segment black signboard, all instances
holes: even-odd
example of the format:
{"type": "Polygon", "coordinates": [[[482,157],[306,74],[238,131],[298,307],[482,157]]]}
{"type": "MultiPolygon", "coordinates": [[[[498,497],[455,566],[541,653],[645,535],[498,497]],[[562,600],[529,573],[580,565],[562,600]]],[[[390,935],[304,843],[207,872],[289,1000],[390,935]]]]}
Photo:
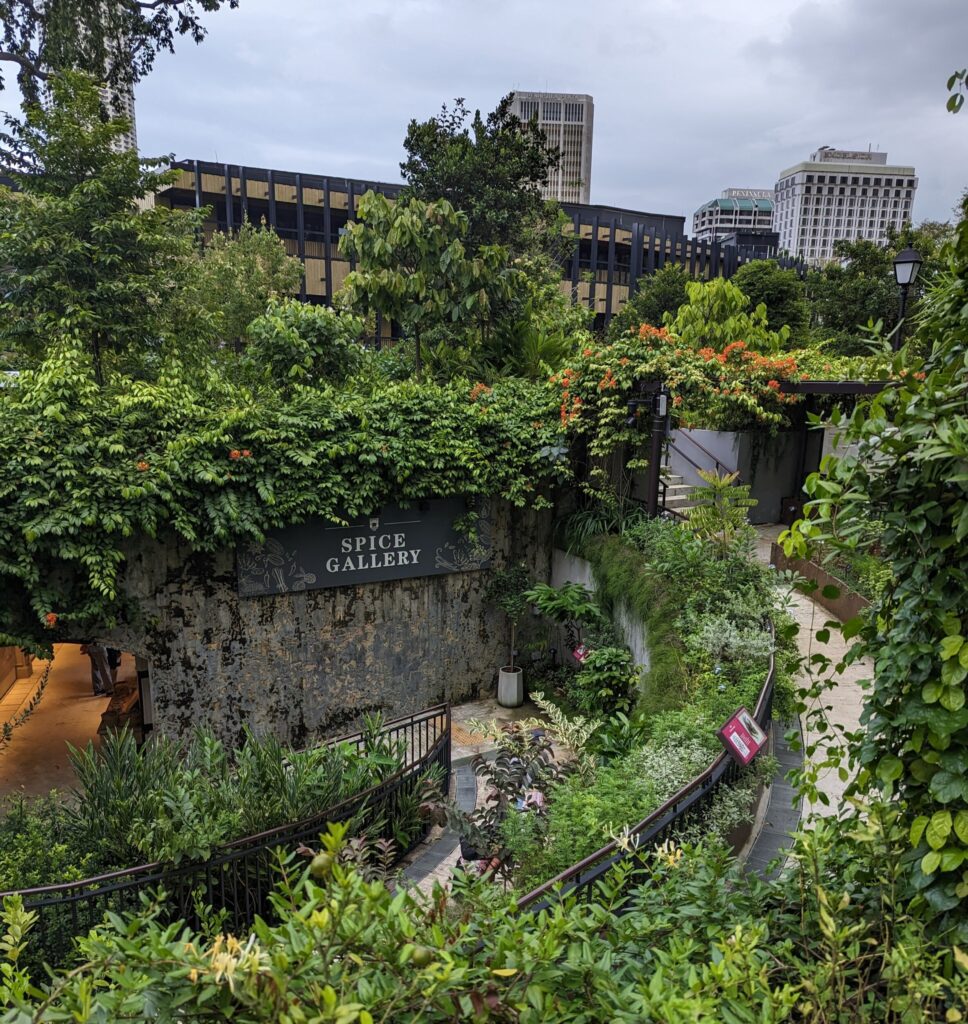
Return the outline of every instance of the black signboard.
{"type": "Polygon", "coordinates": [[[472,508],[463,497],[425,500],[405,509],[389,504],[372,515],[349,520],[345,527],[317,519],[267,532],[265,543],[252,543],[237,552],[238,588],[242,597],[269,595],[476,570],[489,567],[491,554],[488,510],[484,501],[472,508]],[[467,519],[469,511],[477,516],[476,537],[457,530],[454,523],[467,519]]]}

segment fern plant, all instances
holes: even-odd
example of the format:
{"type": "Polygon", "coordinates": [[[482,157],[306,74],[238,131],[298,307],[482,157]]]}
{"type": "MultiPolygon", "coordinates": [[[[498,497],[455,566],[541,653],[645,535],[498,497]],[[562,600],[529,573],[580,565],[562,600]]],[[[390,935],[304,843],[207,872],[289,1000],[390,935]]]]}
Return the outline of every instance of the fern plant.
{"type": "Polygon", "coordinates": [[[735,555],[750,555],[754,533],[748,523],[748,512],[758,501],[750,496],[750,485],[737,483],[739,472],[720,474],[714,471],[699,470],[699,475],[705,484],[693,488],[691,498],[695,505],[688,511],[688,524],[695,534],[712,545],[720,559],[735,555]]]}

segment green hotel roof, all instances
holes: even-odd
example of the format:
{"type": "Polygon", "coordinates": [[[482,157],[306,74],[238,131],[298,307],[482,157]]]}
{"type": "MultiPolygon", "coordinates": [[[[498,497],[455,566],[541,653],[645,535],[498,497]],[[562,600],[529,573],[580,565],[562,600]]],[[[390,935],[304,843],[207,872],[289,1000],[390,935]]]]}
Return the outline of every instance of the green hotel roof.
{"type": "Polygon", "coordinates": [[[739,199],[719,198],[711,201],[704,205],[702,209],[717,207],[721,210],[728,211],[753,211],[772,212],[774,207],[773,201],[768,199],[739,199]]]}

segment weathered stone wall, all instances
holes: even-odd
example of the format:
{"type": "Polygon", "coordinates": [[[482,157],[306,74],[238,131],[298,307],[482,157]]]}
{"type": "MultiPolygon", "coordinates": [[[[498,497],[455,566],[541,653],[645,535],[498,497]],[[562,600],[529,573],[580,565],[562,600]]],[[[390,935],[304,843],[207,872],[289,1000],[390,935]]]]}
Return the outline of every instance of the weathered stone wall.
{"type": "MultiPolygon", "coordinates": [[[[480,571],[251,598],[238,597],[233,550],[204,556],[175,541],[146,542],[129,551],[124,586],[140,610],[139,621],[99,639],[149,659],[156,728],[177,736],[197,724],[208,724],[227,740],[236,742],[243,724],[300,745],[314,736],[339,733],[354,728],[365,711],[381,709],[389,716],[410,713],[440,701],[469,699],[493,688],[507,635],[504,614],[483,604],[482,593],[492,573],[480,571]]],[[[537,581],[550,579],[551,519],[548,513],[525,512],[495,501],[493,531],[495,567],[523,559],[537,581]]]]}

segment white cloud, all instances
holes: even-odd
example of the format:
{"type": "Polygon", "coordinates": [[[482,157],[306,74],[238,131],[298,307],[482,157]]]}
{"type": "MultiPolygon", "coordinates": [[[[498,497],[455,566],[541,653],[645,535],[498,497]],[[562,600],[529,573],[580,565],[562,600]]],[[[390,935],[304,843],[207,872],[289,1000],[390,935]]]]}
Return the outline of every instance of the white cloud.
{"type": "Polygon", "coordinates": [[[311,0],[245,0],[239,9],[208,17],[209,37],[199,48],[183,40],[175,57],[160,56],[155,72],[138,89],[139,135],[143,150],[318,173],[397,180],[406,123],[413,117],[426,118],[455,96],[488,110],[513,87],[588,92],[596,99],[592,199],[601,203],[686,215],[727,186],[771,186],[780,170],[825,144],[854,148],[880,144],[894,161],[915,164],[920,180],[915,217],[947,218],[968,177],[968,112],[954,117],[944,111],[946,75],[968,62],[968,5],[962,0],[712,0],[487,0],[355,0],[347,5],[311,0]]]}

